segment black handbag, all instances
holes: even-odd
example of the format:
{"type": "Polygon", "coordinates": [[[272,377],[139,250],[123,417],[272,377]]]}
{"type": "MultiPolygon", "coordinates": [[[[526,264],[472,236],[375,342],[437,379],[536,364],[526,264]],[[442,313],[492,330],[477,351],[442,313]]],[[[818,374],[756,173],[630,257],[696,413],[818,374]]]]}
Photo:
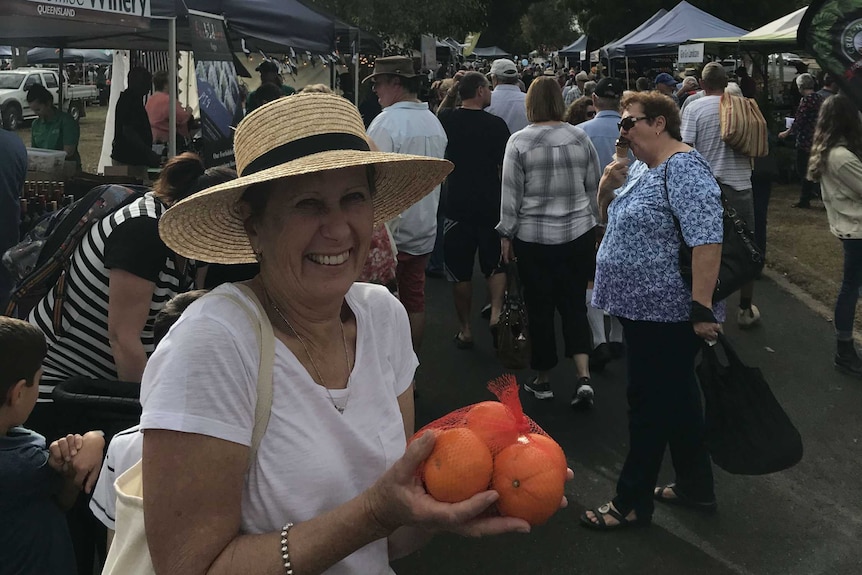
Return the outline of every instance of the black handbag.
{"type": "Polygon", "coordinates": [[[803,446],[801,436],[772,393],[759,368],[745,366],[724,335],[720,335],[718,341],[727,359],[727,365],[721,364],[714,346],[704,346],[701,363],[696,369],[705,401],[705,443],[714,463],[730,473],[748,475],[761,475],[788,469],[800,461],[803,455],[803,446]]]}
{"type": "Polygon", "coordinates": [[[507,278],[507,285],[496,334],[497,355],[505,369],[514,370],[529,368],[531,356],[531,340],[529,335],[527,311],[523,297],[521,284],[516,263],[511,261],[506,268],[507,278]]]}
{"type": "MultiPolygon", "coordinates": [[[[753,231],[749,229],[746,223],[728,201],[722,189],[721,198],[723,209],[723,233],[722,250],[719,274],[713,296],[713,302],[722,301],[743,286],[757,278],[762,271],[765,261],[762,253],[756,244],[753,231]]],[[[679,256],[680,273],[688,287],[692,288],[692,248],[686,244],[678,218],[671,212],[680,239],[679,256]]],[[[667,171],[670,160],[665,163],[664,185],[665,199],[669,202],[667,186],[667,171]]]]}

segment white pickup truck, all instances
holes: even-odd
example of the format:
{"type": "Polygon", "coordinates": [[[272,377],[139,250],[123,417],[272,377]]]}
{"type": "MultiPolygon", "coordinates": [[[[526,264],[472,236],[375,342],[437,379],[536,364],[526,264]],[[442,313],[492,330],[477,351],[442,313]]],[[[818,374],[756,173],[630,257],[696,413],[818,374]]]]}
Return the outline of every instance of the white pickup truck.
{"type": "MultiPolygon", "coordinates": [[[[40,84],[46,87],[54,96],[55,104],[59,104],[59,87],[57,70],[45,68],[19,68],[11,70],[0,71],[0,115],[4,129],[15,130],[19,128],[25,120],[32,119],[36,117],[28,105],[26,98],[28,89],[35,84],[40,84]]],[[[99,94],[96,85],[76,85],[64,84],[62,109],[71,113],[76,120],[85,115],[86,106],[88,102],[98,101],[99,94]]]]}

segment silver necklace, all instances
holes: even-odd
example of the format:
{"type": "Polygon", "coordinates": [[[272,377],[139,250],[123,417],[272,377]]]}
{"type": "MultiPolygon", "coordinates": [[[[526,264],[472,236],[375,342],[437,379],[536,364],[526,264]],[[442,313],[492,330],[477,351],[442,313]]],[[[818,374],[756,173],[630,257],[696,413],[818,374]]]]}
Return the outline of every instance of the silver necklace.
{"type": "Polygon", "coordinates": [[[304,339],[292,325],[271,297],[264,286],[263,290],[270,304],[279,316],[287,325],[300,342],[313,366],[320,384],[325,390],[334,408],[342,415],[349,400],[349,389],[350,377],[353,373],[348,350],[343,322],[339,317],[339,323],[341,331],[346,363],[348,370],[348,393],[345,402],[345,407],[339,407],[336,403],[329,389],[326,385],[325,381],[304,339]]]}

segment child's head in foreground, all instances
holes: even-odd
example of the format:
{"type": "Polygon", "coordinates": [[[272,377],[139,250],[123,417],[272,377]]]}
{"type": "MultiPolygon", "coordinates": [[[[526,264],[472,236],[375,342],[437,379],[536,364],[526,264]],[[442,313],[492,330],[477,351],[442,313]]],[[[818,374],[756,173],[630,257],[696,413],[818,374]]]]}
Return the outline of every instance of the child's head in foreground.
{"type": "Polygon", "coordinates": [[[188,306],[208,292],[208,290],[194,290],[177,295],[167,302],[163,308],[159,311],[154,320],[153,331],[154,344],[157,346],[173,325],[177,321],[188,306]]]}
{"type": "Polygon", "coordinates": [[[0,435],[5,435],[9,428],[24,424],[35,406],[38,396],[38,384],[41,377],[41,366],[47,351],[47,344],[43,333],[36,327],[25,321],[0,315],[0,400],[0,435]]]}

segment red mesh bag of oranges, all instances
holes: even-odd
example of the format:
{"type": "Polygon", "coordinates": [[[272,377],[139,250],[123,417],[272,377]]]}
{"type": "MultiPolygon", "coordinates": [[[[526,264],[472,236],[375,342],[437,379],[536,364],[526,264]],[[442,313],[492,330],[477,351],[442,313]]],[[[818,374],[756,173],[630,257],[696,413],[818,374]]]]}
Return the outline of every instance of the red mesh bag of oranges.
{"type": "Polygon", "coordinates": [[[439,501],[454,503],[465,500],[489,488],[498,492],[497,510],[503,515],[521,518],[533,525],[543,525],[559,508],[563,496],[567,472],[566,458],[560,446],[523,412],[518,393],[518,385],[514,376],[507,375],[489,383],[488,388],[500,400],[480,402],[454,411],[425,426],[414,435],[413,440],[430,429],[436,436],[434,449],[419,469],[419,473],[428,493],[439,501]]]}

